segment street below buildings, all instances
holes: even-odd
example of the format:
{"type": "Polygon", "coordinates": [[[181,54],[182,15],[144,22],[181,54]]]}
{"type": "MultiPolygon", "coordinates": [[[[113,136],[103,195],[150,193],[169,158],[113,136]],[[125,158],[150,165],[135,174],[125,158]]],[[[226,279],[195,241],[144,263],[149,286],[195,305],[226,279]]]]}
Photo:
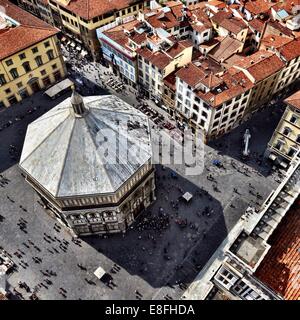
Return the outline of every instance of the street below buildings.
{"type": "Polygon", "coordinates": [[[261,156],[281,114],[267,109],[225,136],[205,147],[205,170],[200,176],[184,176],[185,165],[156,165],[157,188],[156,192],[157,200],[144,212],[139,217],[126,234],[84,238],[75,243],[70,234],[43,209],[38,196],[22,177],[17,165],[27,125],[36,118],[67,97],[69,93],[53,101],[39,93],[38,94],[1,113],[2,122],[12,121],[11,125],[0,132],[0,138],[6,142],[1,144],[1,200],[0,246],[9,253],[17,266],[17,270],[11,274],[8,280],[10,286],[15,287],[27,300],[34,290],[40,299],[90,299],[178,299],[244,212],[248,205],[259,206],[278,183],[278,174],[272,171],[268,163],[261,156]],[[240,159],[244,129],[253,128],[250,144],[251,156],[246,162],[240,159]],[[111,275],[115,286],[109,287],[97,279],[93,273],[99,265],[111,275]],[[194,198],[187,204],[180,199],[184,192],[190,192],[194,198]],[[24,281],[30,288],[31,292],[18,288],[18,281],[24,281]],[[223,164],[220,168],[213,163],[216,158],[223,164]],[[20,116],[25,116],[19,120],[14,120],[20,116]]]}

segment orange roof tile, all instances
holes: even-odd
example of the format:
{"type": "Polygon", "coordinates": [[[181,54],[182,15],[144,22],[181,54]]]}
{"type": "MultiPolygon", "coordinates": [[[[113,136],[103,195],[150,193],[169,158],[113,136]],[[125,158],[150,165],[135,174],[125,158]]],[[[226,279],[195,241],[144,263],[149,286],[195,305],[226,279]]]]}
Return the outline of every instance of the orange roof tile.
{"type": "Polygon", "coordinates": [[[8,57],[14,54],[46,39],[58,33],[59,31],[58,29],[51,26],[45,22],[37,18],[18,7],[14,5],[10,2],[6,0],[0,0],[0,6],[4,6],[6,15],[12,18],[17,21],[20,25],[12,28],[8,28],[3,30],[0,34],[0,60],[8,57]]]}
{"type": "Polygon", "coordinates": [[[138,2],[134,0],[70,0],[68,5],[64,6],[59,0],[53,0],[61,6],[67,8],[67,9],[83,18],[88,20],[93,18],[115,10],[120,10],[130,6],[138,2]]]}
{"type": "Polygon", "coordinates": [[[261,41],[261,45],[262,45],[269,48],[271,47],[275,48],[279,48],[288,43],[292,41],[293,40],[289,38],[276,35],[266,35],[261,41]]]}
{"type": "Polygon", "coordinates": [[[145,59],[152,63],[154,65],[159,69],[161,70],[165,68],[171,61],[172,60],[169,56],[164,53],[159,51],[155,52],[153,52],[147,48],[145,46],[144,48],[138,49],[136,52],[145,59]]]}
{"type": "Polygon", "coordinates": [[[225,60],[229,58],[234,54],[241,50],[242,46],[243,48],[243,43],[236,39],[229,37],[231,36],[226,36],[225,38],[220,41],[218,45],[213,48],[209,53],[209,55],[217,61],[219,62],[223,62],[225,60]]]}
{"type": "Polygon", "coordinates": [[[173,58],[174,58],[184,50],[189,47],[193,47],[193,43],[189,40],[182,40],[177,42],[165,52],[173,58]]]}
{"type": "Polygon", "coordinates": [[[160,28],[169,29],[179,25],[180,23],[176,18],[172,12],[162,13],[164,12],[160,11],[158,13],[149,17],[146,17],[147,22],[153,27],[156,28],[160,28]]]}
{"type": "Polygon", "coordinates": [[[255,53],[242,59],[234,65],[240,68],[247,70],[252,76],[255,80],[257,82],[262,80],[277,72],[285,66],[284,62],[272,52],[260,50],[255,53]]]}
{"type": "Polygon", "coordinates": [[[229,70],[221,77],[223,82],[221,86],[221,93],[215,90],[207,93],[198,92],[198,96],[200,97],[213,107],[216,107],[224,103],[245,92],[254,86],[242,71],[237,72],[232,70],[229,70]]]}
{"type": "Polygon", "coordinates": [[[214,6],[220,9],[227,7],[225,6],[227,5],[223,2],[218,0],[210,0],[205,3],[208,5],[214,6]]]}
{"type": "Polygon", "coordinates": [[[300,221],[299,217],[300,211],[300,199],[298,199],[292,208],[283,219],[269,240],[271,247],[267,254],[255,273],[256,277],[279,294],[286,300],[300,300],[300,221]]]}
{"type": "Polygon", "coordinates": [[[282,47],[280,50],[280,54],[288,61],[292,60],[297,57],[300,56],[300,39],[296,39],[292,41],[282,46],[282,47]]]}
{"type": "Polygon", "coordinates": [[[293,37],[293,31],[288,28],[285,26],[281,24],[277,21],[273,21],[271,20],[267,22],[267,27],[271,26],[270,27],[275,29],[284,35],[288,36],[289,37],[293,37]]]}
{"type": "Polygon", "coordinates": [[[170,88],[171,90],[175,91],[176,89],[176,74],[177,70],[175,71],[174,71],[163,79],[164,85],[170,88]]]}
{"type": "Polygon", "coordinates": [[[300,90],[298,91],[284,100],[284,102],[300,110],[300,90]]]}
{"type": "Polygon", "coordinates": [[[128,50],[133,51],[129,46],[129,39],[137,43],[142,43],[146,38],[146,34],[144,33],[140,34],[136,32],[135,33],[135,28],[139,26],[141,22],[137,20],[134,20],[117,26],[107,30],[102,33],[112,40],[128,50]]]}
{"type": "Polygon", "coordinates": [[[263,32],[265,22],[259,19],[255,18],[256,19],[251,20],[248,22],[250,27],[254,30],[258,31],[258,32],[262,33],[262,30],[263,32]]]}
{"type": "Polygon", "coordinates": [[[285,1],[280,1],[276,3],[275,7],[278,9],[285,9],[287,12],[292,13],[294,7],[297,11],[297,6],[300,6],[300,0],[283,0],[285,1]]]}
{"type": "Polygon", "coordinates": [[[220,22],[220,26],[229,31],[233,33],[233,34],[237,34],[242,31],[242,30],[247,29],[247,25],[245,23],[242,19],[238,19],[234,17],[230,18],[228,18],[222,19],[224,20],[220,22]]]}
{"type": "Polygon", "coordinates": [[[214,75],[212,70],[210,68],[202,66],[197,66],[193,63],[189,63],[189,64],[179,70],[176,74],[177,78],[178,77],[193,88],[194,88],[200,83],[209,88],[215,87],[216,86],[222,82],[222,80],[214,75]]]}
{"type": "Polygon", "coordinates": [[[224,19],[228,19],[232,17],[232,13],[230,12],[224,11],[220,11],[218,12],[211,17],[211,19],[214,23],[219,24],[221,24],[222,23],[224,19]]]}
{"type": "Polygon", "coordinates": [[[247,11],[248,11],[254,15],[256,15],[268,12],[269,11],[271,7],[275,5],[275,3],[271,3],[263,0],[251,0],[249,1],[245,1],[244,4],[245,7],[247,11]]]}

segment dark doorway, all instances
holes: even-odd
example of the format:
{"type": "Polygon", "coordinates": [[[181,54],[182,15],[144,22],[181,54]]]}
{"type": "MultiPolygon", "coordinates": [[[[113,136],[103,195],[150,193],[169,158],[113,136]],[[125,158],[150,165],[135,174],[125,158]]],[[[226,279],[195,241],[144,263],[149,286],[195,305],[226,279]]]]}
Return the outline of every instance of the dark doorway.
{"type": "Polygon", "coordinates": [[[31,88],[34,93],[38,92],[40,90],[40,86],[38,82],[39,81],[35,81],[35,82],[31,84],[31,88]]]}

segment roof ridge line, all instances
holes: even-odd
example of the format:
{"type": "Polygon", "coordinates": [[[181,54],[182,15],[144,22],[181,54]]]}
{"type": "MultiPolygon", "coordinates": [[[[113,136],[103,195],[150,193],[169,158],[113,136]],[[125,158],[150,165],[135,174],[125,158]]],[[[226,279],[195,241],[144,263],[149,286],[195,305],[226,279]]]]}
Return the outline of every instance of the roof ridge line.
{"type": "MultiPolygon", "coordinates": [[[[67,156],[70,146],[71,139],[73,135],[74,129],[76,122],[76,118],[73,118],[73,126],[71,132],[69,136],[68,143],[65,154],[63,162],[63,165],[61,169],[60,176],[56,189],[56,191],[55,196],[57,197],[58,196],[58,192],[61,184],[63,174],[62,174],[64,170],[66,164],[66,160],[67,156]]],[[[71,117],[70,116],[70,112],[68,116],[67,118],[71,117]]]]}
{"type": "Polygon", "coordinates": [[[45,27],[39,26],[34,26],[26,24],[20,24],[19,26],[33,29],[48,30],[48,31],[52,30],[55,31],[53,30],[59,31],[56,28],[50,25],[49,25],[48,29],[45,25],[45,27]]]}
{"type": "Polygon", "coordinates": [[[57,126],[51,131],[50,132],[34,149],[25,157],[27,158],[24,158],[20,164],[24,163],[33,152],[35,152],[35,150],[49,138],[57,128],[61,126],[66,120],[69,116],[69,115],[62,121],[61,122],[58,126],[57,126]]]}

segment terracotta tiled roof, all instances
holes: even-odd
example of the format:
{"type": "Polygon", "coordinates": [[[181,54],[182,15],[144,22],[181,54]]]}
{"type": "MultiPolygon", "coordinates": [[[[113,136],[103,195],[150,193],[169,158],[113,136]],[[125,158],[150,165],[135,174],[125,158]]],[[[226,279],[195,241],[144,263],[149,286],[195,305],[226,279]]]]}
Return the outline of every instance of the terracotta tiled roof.
{"type": "Polygon", "coordinates": [[[121,10],[132,5],[137,1],[131,0],[70,0],[68,5],[64,6],[59,0],[53,0],[61,6],[67,8],[67,9],[83,18],[88,20],[93,18],[115,10],[121,10]]]}
{"type": "MultiPolygon", "coordinates": [[[[284,102],[300,110],[300,90],[298,91],[284,100],[284,102]]],[[[300,205],[299,201],[298,202],[300,205]]]]}
{"type": "Polygon", "coordinates": [[[209,27],[205,26],[207,25],[196,23],[191,23],[190,25],[193,30],[198,32],[201,33],[209,29],[209,27]]]}
{"type": "Polygon", "coordinates": [[[220,26],[229,31],[233,33],[233,34],[237,34],[242,31],[242,30],[247,29],[247,25],[244,23],[242,19],[238,19],[233,17],[232,18],[228,18],[222,19],[224,20],[220,22],[220,26]]]}
{"type": "Polygon", "coordinates": [[[213,57],[216,61],[222,62],[230,57],[234,54],[238,52],[243,47],[243,43],[229,36],[227,36],[216,46],[209,52],[209,55],[213,57]]]}
{"type": "Polygon", "coordinates": [[[252,76],[256,82],[260,81],[270,76],[275,73],[281,69],[285,66],[284,62],[273,53],[268,51],[259,50],[255,53],[242,59],[234,66],[247,70],[252,76]]]}
{"type": "Polygon", "coordinates": [[[19,22],[20,25],[13,28],[8,28],[3,30],[0,34],[0,60],[1,60],[14,54],[43,40],[58,33],[60,31],[16,6],[12,4],[6,0],[0,0],[0,6],[3,6],[5,9],[6,15],[10,17],[19,22]]]}
{"type": "Polygon", "coordinates": [[[183,11],[183,5],[180,1],[175,5],[169,6],[172,12],[176,18],[182,18],[184,15],[182,9],[183,11]]]}
{"type": "Polygon", "coordinates": [[[275,3],[271,3],[263,0],[252,0],[245,2],[244,7],[245,5],[246,10],[250,12],[251,14],[256,15],[263,13],[267,13],[270,9],[271,7],[275,5],[275,3]]]}
{"type": "Polygon", "coordinates": [[[271,247],[269,251],[255,273],[256,277],[282,296],[285,300],[300,300],[300,221],[299,217],[300,213],[300,199],[298,199],[292,209],[288,212],[272,235],[269,241],[271,247]]]}
{"type": "Polygon", "coordinates": [[[205,12],[204,9],[199,8],[195,8],[197,9],[190,10],[190,21],[201,22],[201,24],[202,24],[207,27],[211,27],[211,22],[205,12]]]}
{"type": "Polygon", "coordinates": [[[297,8],[295,7],[300,6],[300,0],[283,0],[285,1],[280,1],[276,3],[275,7],[278,9],[285,9],[287,12],[292,13],[293,8],[297,8]]]}
{"type": "Polygon", "coordinates": [[[188,8],[190,11],[197,10],[197,9],[201,9],[205,8],[205,6],[206,2],[200,2],[198,3],[189,5],[188,8]]]}
{"type": "Polygon", "coordinates": [[[137,20],[134,20],[117,26],[107,30],[103,32],[103,34],[110,38],[110,39],[128,50],[133,51],[129,46],[129,39],[133,40],[134,42],[139,43],[143,42],[146,38],[146,37],[145,33],[140,34],[134,31],[134,28],[140,26],[141,22],[137,20]]]}
{"type": "Polygon", "coordinates": [[[208,5],[214,6],[220,9],[225,8],[226,6],[226,5],[223,1],[215,0],[211,0],[205,3],[208,5]]]}
{"type": "Polygon", "coordinates": [[[249,25],[252,29],[257,31],[261,33],[263,32],[265,22],[259,19],[255,18],[255,19],[249,21],[249,25]]]}
{"type": "Polygon", "coordinates": [[[227,71],[222,77],[221,93],[215,90],[207,93],[198,92],[198,96],[204,100],[213,107],[217,107],[227,101],[228,101],[250,89],[253,85],[249,80],[244,74],[244,73],[240,71],[235,73],[227,71]]]}
{"type": "Polygon", "coordinates": [[[276,21],[271,21],[271,20],[267,22],[267,26],[269,26],[277,30],[284,35],[288,36],[289,37],[293,37],[293,31],[288,28],[285,26],[284,26],[278,22],[276,21]]]}
{"type": "Polygon", "coordinates": [[[280,50],[280,54],[288,61],[292,60],[297,57],[300,56],[300,39],[296,39],[292,41],[282,46],[282,47],[280,50]]]}
{"type": "Polygon", "coordinates": [[[136,52],[145,59],[152,63],[154,65],[160,70],[164,69],[171,61],[172,59],[167,55],[160,51],[156,52],[152,52],[152,51],[145,47],[144,48],[138,49],[136,52]]]}
{"type": "Polygon", "coordinates": [[[265,46],[265,47],[269,48],[273,47],[274,48],[279,48],[292,41],[293,40],[287,37],[284,37],[276,35],[266,35],[261,41],[261,45],[265,46]]]}
{"type": "Polygon", "coordinates": [[[189,63],[188,65],[180,69],[176,74],[177,78],[178,77],[193,88],[195,88],[200,82],[204,85],[209,88],[217,85],[222,81],[217,77],[213,75],[212,76],[212,71],[201,67],[196,66],[194,63],[189,63]]]}
{"type": "Polygon", "coordinates": [[[179,26],[179,22],[173,14],[172,12],[162,13],[160,10],[160,12],[152,16],[146,18],[147,22],[153,27],[156,28],[160,28],[169,29],[174,27],[179,26]]]}
{"type": "Polygon", "coordinates": [[[177,42],[165,52],[173,58],[174,58],[184,50],[189,47],[193,47],[193,43],[189,40],[182,40],[177,42]]]}
{"type": "Polygon", "coordinates": [[[176,74],[177,70],[173,72],[167,76],[163,79],[164,85],[168,87],[172,90],[175,91],[176,89],[176,74]]]}
{"type": "Polygon", "coordinates": [[[212,18],[211,16],[211,20],[215,23],[220,25],[223,21],[223,20],[228,19],[232,17],[232,13],[230,12],[224,11],[221,11],[217,12],[212,18]]]}

